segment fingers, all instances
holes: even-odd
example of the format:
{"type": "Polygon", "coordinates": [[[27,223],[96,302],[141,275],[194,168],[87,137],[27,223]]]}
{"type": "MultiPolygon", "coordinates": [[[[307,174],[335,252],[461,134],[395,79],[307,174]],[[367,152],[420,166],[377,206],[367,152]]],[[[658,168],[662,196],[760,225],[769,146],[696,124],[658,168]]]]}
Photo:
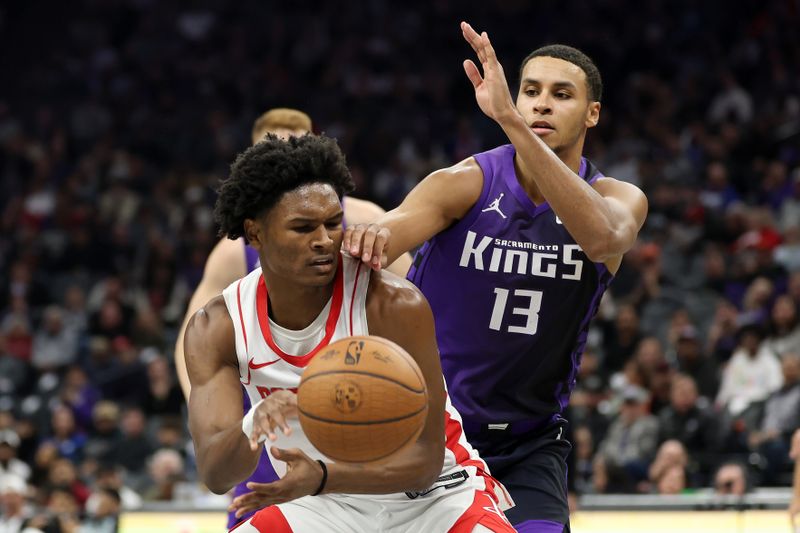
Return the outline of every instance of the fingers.
{"type": "Polygon", "coordinates": [[[473,85],[473,87],[477,89],[483,81],[483,79],[477,67],[472,60],[465,60],[463,63],[464,69],[467,76],[473,85]]]}
{"type": "Polygon", "coordinates": [[[468,42],[478,56],[479,60],[483,63],[485,58],[482,49],[482,40],[480,35],[466,22],[461,23],[462,34],[467,42],[468,42]]]}

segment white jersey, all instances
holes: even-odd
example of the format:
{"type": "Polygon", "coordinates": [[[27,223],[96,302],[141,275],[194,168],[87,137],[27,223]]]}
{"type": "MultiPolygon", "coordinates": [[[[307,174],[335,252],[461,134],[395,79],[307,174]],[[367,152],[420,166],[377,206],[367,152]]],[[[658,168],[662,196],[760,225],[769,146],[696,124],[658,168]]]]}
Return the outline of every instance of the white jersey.
{"type": "MultiPolygon", "coordinates": [[[[307,327],[301,331],[287,330],[269,319],[267,307],[267,290],[260,267],[222,291],[227,308],[234,325],[236,348],[241,382],[253,405],[276,390],[289,390],[296,392],[304,369],[316,353],[330,343],[354,335],[369,335],[365,304],[371,271],[360,261],[341,254],[332,296],[317,318],[307,327]]],[[[492,478],[482,474],[489,469],[467,441],[462,429],[461,418],[447,396],[445,418],[445,438],[446,448],[441,478],[465,472],[485,483],[485,489],[498,494],[502,502],[508,493],[492,478]]],[[[287,436],[279,432],[275,445],[281,448],[299,448],[313,459],[331,460],[314,447],[304,434],[297,419],[289,419],[292,435],[287,436]]],[[[279,477],[285,474],[286,464],[270,455],[267,447],[270,460],[279,477]]],[[[388,496],[409,499],[404,493],[388,496]]]]}

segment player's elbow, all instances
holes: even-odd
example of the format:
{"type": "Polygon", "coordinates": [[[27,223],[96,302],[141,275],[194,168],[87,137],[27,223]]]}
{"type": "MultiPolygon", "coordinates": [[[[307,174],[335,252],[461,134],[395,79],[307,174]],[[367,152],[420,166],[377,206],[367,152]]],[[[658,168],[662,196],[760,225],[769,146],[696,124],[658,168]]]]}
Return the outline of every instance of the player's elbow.
{"type": "Polygon", "coordinates": [[[198,472],[200,480],[212,493],[219,495],[226,494],[233,486],[233,484],[222,479],[218,476],[213,475],[206,470],[199,468],[198,472]]]}
{"type": "Polygon", "coordinates": [[[584,243],[579,243],[586,256],[593,262],[598,263],[603,263],[612,259],[626,252],[631,245],[627,243],[631,240],[627,232],[611,228],[605,228],[604,230],[596,232],[593,236],[584,243]]]}

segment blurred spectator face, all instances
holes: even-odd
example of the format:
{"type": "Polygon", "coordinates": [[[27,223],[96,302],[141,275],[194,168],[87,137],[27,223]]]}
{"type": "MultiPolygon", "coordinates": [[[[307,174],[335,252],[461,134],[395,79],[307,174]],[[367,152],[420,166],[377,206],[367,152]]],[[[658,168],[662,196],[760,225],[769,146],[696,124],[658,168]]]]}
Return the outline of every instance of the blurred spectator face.
{"type": "Polygon", "coordinates": [[[622,392],[622,403],[620,409],[620,418],[627,424],[631,424],[646,414],[646,405],[649,399],[649,395],[647,391],[640,387],[635,385],[628,385],[622,392]]]}
{"type": "Polygon", "coordinates": [[[75,423],[74,416],[71,410],[64,406],[57,406],[52,415],[51,422],[54,435],[61,438],[69,436],[75,431],[75,423]]]}
{"type": "Polygon", "coordinates": [[[696,404],[698,397],[698,393],[695,381],[691,377],[684,375],[674,377],[672,384],[670,398],[671,404],[676,411],[681,414],[685,414],[696,404]]]}
{"type": "Polygon", "coordinates": [[[112,433],[117,427],[119,416],[119,409],[115,403],[108,401],[100,401],[94,406],[92,413],[94,427],[99,433],[104,434],[112,433]]]}
{"type": "Polygon", "coordinates": [[[138,437],[144,433],[146,424],[144,415],[140,409],[127,409],[122,418],[122,429],[126,436],[131,437],[138,437]]]}
{"type": "Polygon", "coordinates": [[[680,360],[693,361],[699,358],[701,354],[699,341],[696,329],[693,326],[689,325],[683,328],[680,332],[677,340],[676,351],[676,355],[680,360]]]}
{"type": "Polygon", "coordinates": [[[587,127],[594,127],[599,119],[600,106],[598,102],[590,102],[586,74],[579,67],[566,61],[550,57],[536,57],[531,59],[523,66],[519,91],[516,103],[517,108],[529,126],[538,121],[545,121],[554,128],[540,137],[554,152],[558,153],[577,144],[584,136],[587,127]],[[564,91],[553,84],[562,81],[569,81],[574,85],[570,98],[561,98],[557,94],[564,91]],[[530,83],[525,80],[536,80],[538,83],[530,83]]]}
{"type": "Polygon", "coordinates": [[[64,298],[65,307],[73,312],[82,310],[85,306],[85,295],[82,289],[77,286],[70,286],[66,291],[64,298]]]}
{"type": "Polygon", "coordinates": [[[728,175],[726,167],[721,162],[712,162],[707,167],[706,173],[707,177],[707,181],[709,189],[721,191],[727,187],[728,181],[728,175]]]}
{"type": "Polygon", "coordinates": [[[790,354],[788,353],[783,355],[781,363],[784,380],[784,386],[793,385],[800,382],[800,357],[796,354],[790,354]]]}
{"type": "Polygon", "coordinates": [[[6,462],[17,456],[17,449],[20,443],[19,437],[12,429],[7,429],[0,431],[0,461],[6,462]]]}
{"type": "Polygon", "coordinates": [[[75,482],[77,478],[77,473],[74,465],[69,459],[57,459],[52,465],[49,472],[49,479],[50,483],[56,486],[68,486],[75,482]]]}
{"type": "Polygon", "coordinates": [[[119,490],[123,485],[122,477],[119,471],[116,467],[100,467],[97,471],[95,482],[98,487],[119,490]]]}
{"type": "Polygon", "coordinates": [[[100,313],[100,327],[106,330],[113,330],[121,325],[123,317],[120,306],[116,301],[110,300],[106,300],[103,304],[100,313]]]}
{"type": "Polygon", "coordinates": [[[48,470],[58,456],[58,450],[54,443],[42,443],[37,450],[34,458],[34,462],[37,467],[44,470],[48,470]]]}
{"type": "Polygon", "coordinates": [[[746,480],[744,470],[740,465],[734,464],[728,464],[721,467],[715,477],[715,481],[714,485],[716,493],[722,495],[733,495],[740,496],[744,494],[746,489],[746,480]]]}
{"type": "Polygon", "coordinates": [[[177,448],[181,445],[182,436],[181,431],[176,427],[170,424],[164,424],[158,429],[157,436],[157,441],[160,447],[177,448]]]}
{"type": "Polygon", "coordinates": [[[663,350],[660,341],[654,337],[646,337],[640,341],[637,347],[635,358],[641,368],[651,371],[657,368],[664,360],[663,350]]]}
{"type": "Polygon", "coordinates": [[[168,364],[164,358],[159,356],[155,358],[149,363],[147,368],[148,376],[151,382],[166,380],[171,380],[171,371],[168,364]]]}
{"type": "Polygon", "coordinates": [[[65,514],[72,515],[78,513],[79,507],[75,497],[69,490],[61,489],[57,489],[53,490],[48,500],[48,509],[55,514],[65,514]]]}
{"type": "Polygon", "coordinates": [[[49,306],[44,312],[44,317],[43,328],[46,333],[50,335],[57,335],[63,328],[63,315],[61,309],[55,306],[49,306]]]}
{"type": "Polygon", "coordinates": [[[619,332],[634,334],[638,331],[639,320],[635,308],[630,305],[625,305],[620,308],[616,320],[616,327],[619,332]]]}
{"type": "Polygon", "coordinates": [[[761,340],[761,336],[755,331],[749,329],[741,334],[741,337],[739,342],[741,347],[746,353],[752,357],[756,356],[761,340]]]}
{"type": "Polygon", "coordinates": [[[159,449],[150,460],[149,471],[151,477],[157,484],[161,484],[172,481],[178,478],[183,473],[183,460],[179,453],[170,449],[159,449]]]}
{"type": "Polygon", "coordinates": [[[100,518],[116,516],[120,513],[120,502],[119,495],[111,490],[105,490],[101,489],[92,493],[86,503],[87,512],[91,515],[100,518]]]}
{"type": "Polygon", "coordinates": [[[676,465],[668,468],[666,470],[658,481],[657,486],[657,490],[659,494],[678,494],[686,488],[686,478],[684,468],[676,465]]]}
{"type": "Polygon", "coordinates": [[[796,308],[794,303],[790,297],[786,295],[782,295],[776,299],[772,309],[772,319],[775,326],[779,331],[787,331],[795,325],[796,319],[796,308]]]}
{"type": "Polygon", "coordinates": [[[2,514],[7,517],[11,517],[16,516],[22,513],[25,502],[27,487],[25,482],[21,477],[11,474],[0,475],[0,502],[2,505],[2,514]]]}

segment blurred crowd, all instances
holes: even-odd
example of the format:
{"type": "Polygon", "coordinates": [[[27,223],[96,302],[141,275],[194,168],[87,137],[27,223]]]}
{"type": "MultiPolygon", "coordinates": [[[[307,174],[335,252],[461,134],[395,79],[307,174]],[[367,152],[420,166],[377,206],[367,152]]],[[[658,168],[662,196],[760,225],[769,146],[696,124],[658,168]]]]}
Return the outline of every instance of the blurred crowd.
{"type": "Polygon", "coordinates": [[[590,3],[435,0],[431,2],[263,2],[86,0],[47,5],[19,2],[0,5],[0,64],[5,82],[0,87],[0,496],[3,510],[0,531],[19,531],[23,523],[39,531],[114,531],[118,511],[151,500],[198,501],[209,496],[196,486],[192,450],[172,363],[172,349],[185,306],[217,235],[211,216],[215,186],[238,151],[246,147],[252,120],[270,106],[295,106],[311,114],[317,130],[337,137],[346,154],[361,195],[391,209],[427,172],[503,142],[502,132],[479,112],[460,62],[471,55],[457,28],[462,18],[489,32],[513,86],[520,58],[542,43],[563,42],[585,49],[598,63],[606,84],[600,125],[588,135],[586,153],[605,174],[637,184],[647,193],[651,210],[639,242],[626,257],[594,323],[569,413],[574,441],[572,480],[576,492],[680,493],[705,487],[737,495],[760,485],[789,485],[788,437],[800,424],[800,37],[800,5],[790,0],[725,2],[604,0],[590,3]]]}

